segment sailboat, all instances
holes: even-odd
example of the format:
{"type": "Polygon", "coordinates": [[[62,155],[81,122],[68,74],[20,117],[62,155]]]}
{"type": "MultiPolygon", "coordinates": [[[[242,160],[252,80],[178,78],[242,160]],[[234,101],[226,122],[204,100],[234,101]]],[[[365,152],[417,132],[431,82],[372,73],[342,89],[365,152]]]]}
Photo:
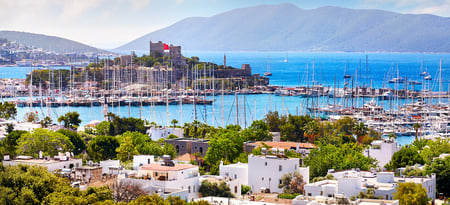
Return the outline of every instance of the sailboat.
{"type": "Polygon", "coordinates": [[[270,71],[270,60],[268,57],[267,70],[264,74],[264,76],[272,76],[272,73],[270,71]]]}

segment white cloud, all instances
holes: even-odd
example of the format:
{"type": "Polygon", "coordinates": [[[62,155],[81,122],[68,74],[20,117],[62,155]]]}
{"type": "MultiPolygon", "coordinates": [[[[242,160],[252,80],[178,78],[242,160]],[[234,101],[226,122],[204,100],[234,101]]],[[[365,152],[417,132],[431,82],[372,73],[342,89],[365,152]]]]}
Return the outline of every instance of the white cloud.
{"type": "Polygon", "coordinates": [[[150,4],[150,0],[129,0],[132,6],[132,9],[135,11],[137,11],[146,7],[150,4]]]}
{"type": "Polygon", "coordinates": [[[450,15],[450,0],[375,0],[377,1],[369,0],[365,0],[363,4],[365,7],[370,8],[384,9],[403,13],[426,14],[430,14],[449,17],[450,15]]]}
{"type": "Polygon", "coordinates": [[[105,0],[67,0],[59,1],[55,0],[58,2],[54,2],[58,4],[58,3],[62,4],[63,12],[62,10],[61,17],[66,20],[70,20],[78,18],[85,13],[91,10],[99,7],[104,1],[105,0]]]}
{"type": "Polygon", "coordinates": [[[411,13],[426,14],[432,14],[441,16],[450,17],[450,0],[446,0],[446,1],[441,3],[437,5],[420,7],[415,9],[411,11],[411,13]]]}

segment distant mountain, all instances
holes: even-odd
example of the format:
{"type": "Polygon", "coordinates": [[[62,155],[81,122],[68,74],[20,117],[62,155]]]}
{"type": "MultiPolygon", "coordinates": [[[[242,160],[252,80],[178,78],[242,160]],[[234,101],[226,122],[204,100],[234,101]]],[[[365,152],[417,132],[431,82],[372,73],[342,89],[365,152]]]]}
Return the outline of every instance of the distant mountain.
{"type": "Polygon", "coordinates": [[[277,5],[264,5],[233,10],[210,17],[195,17],[185,19],[163,29],[152,32],[126,44],[118,48],[119,51],[149,51],[149,40],[156,41],[160,40],[176,45],[181,45],[183,49],[190,50],[217,51],[326,51],[369,52],[450,52],[450,18],[428,15],[401,14],[380,10],[359,10],[334,7],[325,7],[309,10],[301,9],[292,4],[281,4],[277,5]]]}
{"type": "Polygon", "coordinates": [[[10,31],[0,31],[0,38],[6,38],[10,41],[15,41],[18,43],[28,46],[33,46],[37,48],[42,48],[46,51],[61,53],[74,53],[72,52],[81,53],[93,52],[104,53],[109,53],[109,52],[99,49],[74,41],[58,37],[24,32],[10,31]]]}

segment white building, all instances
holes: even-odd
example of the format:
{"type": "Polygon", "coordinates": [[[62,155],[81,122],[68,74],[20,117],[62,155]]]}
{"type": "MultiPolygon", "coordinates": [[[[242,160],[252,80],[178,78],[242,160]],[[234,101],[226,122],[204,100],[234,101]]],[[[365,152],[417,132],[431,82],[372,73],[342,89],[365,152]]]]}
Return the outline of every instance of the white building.
{"type": "Polygon", "coordinates": [[[33,165],[37,165],[45,167],[48,169],[48,172],[52,172],[59,169],[62,169],[77,168],[82,166],[82,159],[78,159],[70,158],[65,156],[63,157],[55,157],[52,159],[48,157],[41,159],[33,159],[32,157],[28,156],[19,156],[15,159],[13,160],[9,160],[9,156],[4,158],[6,159],[3,162],[4,165],[9,165],[14,166],[20,164],[33,165]]]}
{"type": "Polygon", "coordinates": [[[128,181],[139,184],[144,187],[148,191],[152,191],[157,193],[162,196],[166,196],[171,195],[168,193],[180,194],[182,195],[173,195],[176,196],[182,196],[182,198],[188,201],[192,201],[193,199],[198,198],[199,180],[199,170],[198,166],[187,164],[173,164],[173,162],[169,160],[165,160],[164,163],[154,163],[146,164],[140,167],[135,179],[127,178],[121,180],[128,181]],[[187,192],[187,195],[182,194],[187,192]]]}
{"type": "Polygon", "coordinates": [[[306,196],[300,195],[293,199],[291,204],[296,205],[306,205],[327,204],[343,204],[364,205],[399,205],[399,200],[389,200],[369,199],[358,199],[354,201],[351,201],[346,197],[342,195],[337,195],[333,197],[317,196],[306,196]]]}
{"type": "Polygon", "coordinates": [[[147,164],[153,163],[155,162],[154,157],[153,155],[134,155],[133,158],[133,168],[134,170],[138,170],[139,168],[140,167],[147,164]]]}
{"type": "MultiPolygon", "coordinates": [[[[255,156],[251,154],[248,157],[248,182],[251,189],[253,193],[268,189],[272,192],[279,193],[283,192],[282,188],[279,188],[278,185],[281,184],[281,179],[284,174],[289,173],[293,173],[296,171],[302,175],[305,182],[309,184],[309,167],[304,168],[300,167],[300,160],[297,158],[288,158],[282,155],[269,155],[255,156]]],[[[275,149],[272,153],[276,153],[275,149]]]]}
{"type": "Polygon", "coordinates": [[[238,179],[239,181],[239,186],[242,185],[248,185],[248,164],[241,163],[239,162],[235,164],[223,165],[223,164],[222,160],[219,167],[219,175],[223,177],[228,177],[232,179],[238,179]]]}
{"type": "Polygon", "coordinates": [[[304,188],[305,192],[305,196],[320,196],[333,197],[337,192],[338,194],[337,187],[337,181],[335,180],[322,180],[324,181],[320,181],[308,184],[305,184],[304,188]]]}
{"type": "Polygon", "coordinates": [[[398,146],[397,145],[397,141],[394,139],[385,139],[381,140],[376,140],[371,143],[371,147],[364,152],[365,156],[369,156],[375,159],[380,163],[377,164],[381,167],[384,167],[391,159],[394,153],[400,150],[402,148],[398,146]]]}
{"type": "Polygon", "coordinates": [[[392,200],[397,187],[399,183],[409,182],[413,182],[417,184],[421,184],[427,191],[427,196],[430,198],[435,199],[436,179],[436,174],[426,177],[415,177],[411,178],[399,177],[395,177],[393,172],[374,172],[351,170],[347,170],[345,171],[336,172],[330,173],[338,180],[325,180],[305,185],[305,196],[318,196],[331,197],[340,194],[344,195],[346,197],[357,196],[360,191],[366,192],[368,188],[373,188],[376,197],[381,196],[387,200],[392,200]]]}
{"type": "Polygon", "coordinates": [[[115,175],[119,174],[121,168],[119,160],[107,160],[103,161],[100,161],[100,167],[102,167],[102,174],[115,174],[115,175]]]}
{"type": "Polygon", "coordinates": [[[161,138],[166,138],[171,134],[173,134],[181,138],[184,136],[184,130],[181,128],[167,128],[151,127],[147,132],[151,139],[156,141],[157,140],[161,138]]]}

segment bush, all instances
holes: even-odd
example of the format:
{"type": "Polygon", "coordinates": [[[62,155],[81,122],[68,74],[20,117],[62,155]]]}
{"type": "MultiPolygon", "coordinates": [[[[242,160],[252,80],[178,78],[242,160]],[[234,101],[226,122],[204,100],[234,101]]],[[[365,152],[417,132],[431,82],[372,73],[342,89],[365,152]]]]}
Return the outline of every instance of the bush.
{"type": "Polygon", "coordinates": [[[283,194],[279,194],[278,197],[278,198],[287,199],[293,199],[299,195],[301,194],[299,193],[291,193],[293,194],[285,193],[281,193],[283,194]]]}

